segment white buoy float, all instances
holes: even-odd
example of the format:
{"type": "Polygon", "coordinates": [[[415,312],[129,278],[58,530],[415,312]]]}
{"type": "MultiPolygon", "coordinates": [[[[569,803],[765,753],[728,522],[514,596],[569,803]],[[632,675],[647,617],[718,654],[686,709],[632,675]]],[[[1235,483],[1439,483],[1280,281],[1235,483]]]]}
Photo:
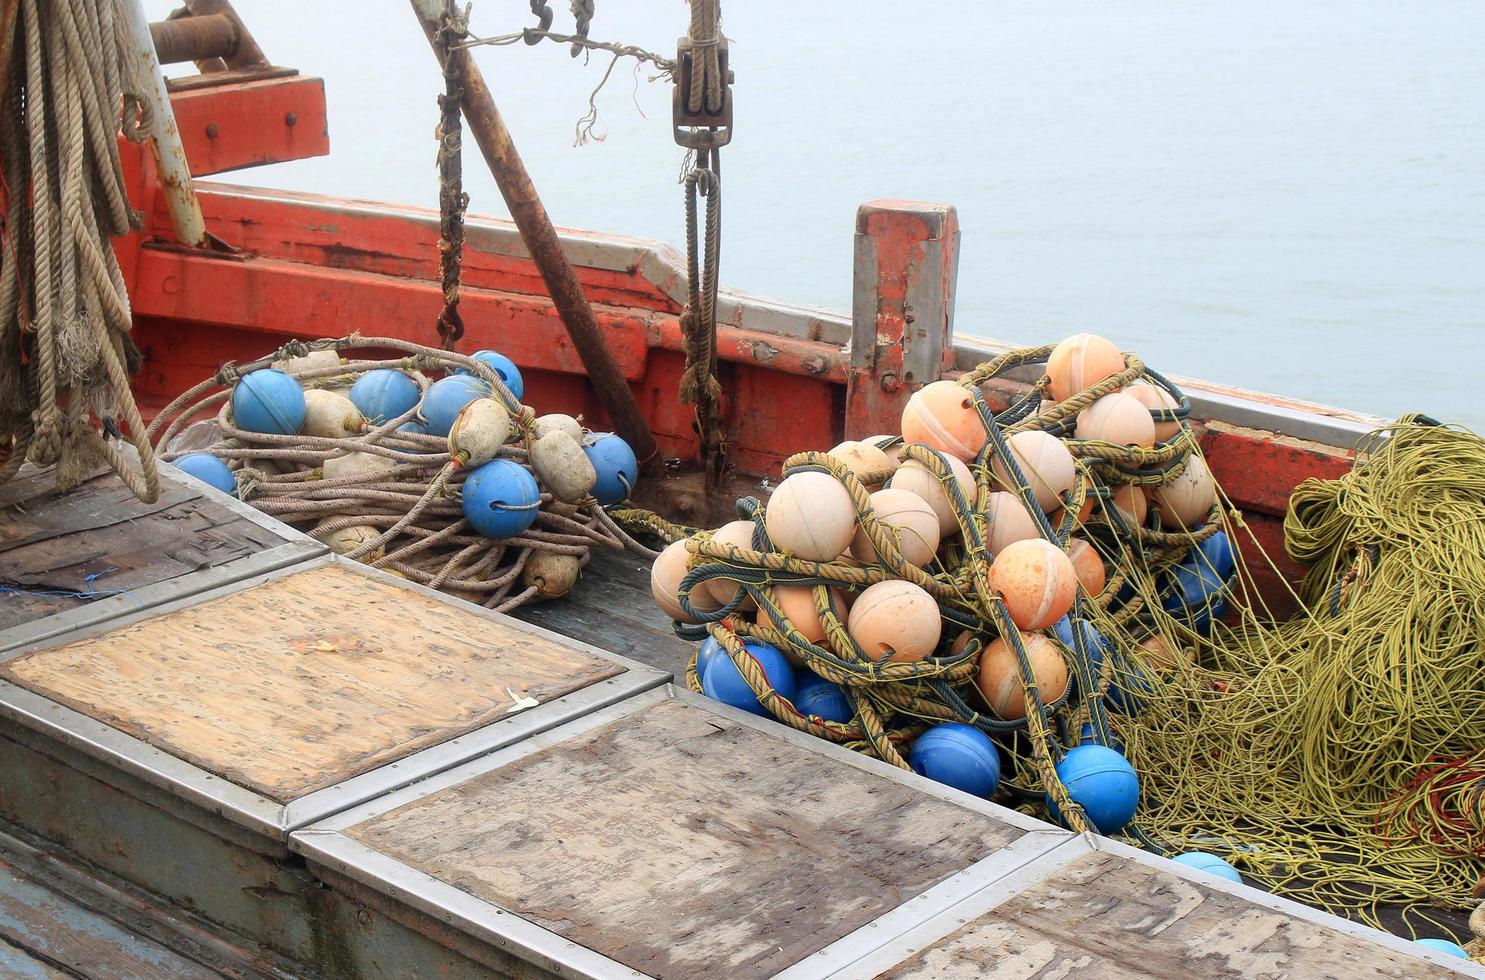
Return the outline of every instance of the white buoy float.
{"type": "Polygon", "coordinates": [[[542,485],[559,500],[571,504],[576,503],[590,494],[597,480],[597,472],[588,455],[583,452],[581,443],[570,436],[569,432],[562,428],[552,428],[530,445],[529,460],[542,485]]]}

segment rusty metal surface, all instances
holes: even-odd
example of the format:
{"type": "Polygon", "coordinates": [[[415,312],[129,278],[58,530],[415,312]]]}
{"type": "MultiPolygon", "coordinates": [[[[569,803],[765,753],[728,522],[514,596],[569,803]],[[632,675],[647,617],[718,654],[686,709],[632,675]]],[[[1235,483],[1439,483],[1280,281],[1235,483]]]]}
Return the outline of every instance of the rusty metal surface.
{"type": "MultiPolygon", "coordinates": [[[[487,162],[516,225],[583,362],[589,378],[613,421],[617,433],[625,439],[642,462],[655,454],[655,441],[623,374],[608,349],[606,341],[500,113],[477,65],[466,49],[452,53],[465,89],[463,108],[465,120],[487,162]]],[[[431,45],[436,49],[444,6],[441,0],[412,0],[412,5],[431,45]]]]}
{"type": "Polygon", "coordinates": [[[150,23],[150,32],[159,61],[162,65],[236,56],[240,35],[235,21],[224,13],[211,15],[185,17],[150,23]]]}
{"type": "Polygon", "coordinates": [[[227,18],[234,24],[237,40],[234,51],[221,57],[227,70],[238,70],[253,67],[263,67],[268,65],[267,58],[229,0],[187,0],[184,6],[170,14],[170,20],[223,16],[227,18]]]}
{"type": "Polygon", "coordinates": [[[941,377],[952,365],[953,305],[958,256],[959,229],[955,209],[946,205],[901,201],[873,201],[858,208],[853,289],[851,368],[847,388],[845,436],[852,439],[899,430],[902,410],[915,390],[941,377]]]}

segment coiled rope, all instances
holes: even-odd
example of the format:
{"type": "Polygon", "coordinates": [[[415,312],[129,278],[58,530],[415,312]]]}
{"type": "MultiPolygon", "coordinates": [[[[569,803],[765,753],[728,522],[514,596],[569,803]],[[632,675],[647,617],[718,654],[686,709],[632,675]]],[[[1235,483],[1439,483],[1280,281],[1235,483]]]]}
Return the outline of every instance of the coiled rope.
{"type": "Polygon", "coordinates": [[[231,394],[241,376],[270,365],[298,379],[305,388],[347,389],[361,374],[380,369],[404,370],[426,393],[431,372],[466,370],[483,380],[510,412],[515,434],[499,455],[528,468],[535,412],[515,399],[490,367],[470,357],[393,338],[355,336],[290,344],[248,365],[229,365],[178,397],[158,415],[148,430],[168,462],[190,452],[207,452],[228,462],[235,472],[240,500],[325,540],[348,528],[363,529],[360,539],[341,551],[346,556],[503,612],[538,598],[555,598],[571,589],[595,547],[652,554],[617,526],[591,498],[576,505],[565,505],[543,490],[535,524],[517,536],[496,540],[476,533],[464,517],[458,494],[468,474],[450,451],[449,439],[399,430],[419,409],[343,437],[261,434],[238,429],[231,416],[231,394]],[[374,472],[328,479],[323,475],[326,461],[353,453],[380,457],[390,464],[374,472]],[[340,352],[380,348],[402,356],[391,358],[342,358],[340,352]],[[197,420],[206,423],[206,437],[193,439],[187,427],[197,420]]]}
{"type": "Polygon", "coordinates": [[[0,90],[0,280],[0,483],[14,476],[24,461],[56,466],[57,487],[66,489],[105,460],[141,500],[158,499],[158,479],[153,455],[130,388],[127,364],[135,353],[128,336],[132,323],[125,285],[111,247],[111,238],[129,233],[134,218],[128,206],[117,144],[125,102],[124,16],[114,1],[79,4],[50,0],[19,0],[17,23],[7,24],[0,90]],[[135,446],[138,470],[120,445],[125,438],[135,446]]]}

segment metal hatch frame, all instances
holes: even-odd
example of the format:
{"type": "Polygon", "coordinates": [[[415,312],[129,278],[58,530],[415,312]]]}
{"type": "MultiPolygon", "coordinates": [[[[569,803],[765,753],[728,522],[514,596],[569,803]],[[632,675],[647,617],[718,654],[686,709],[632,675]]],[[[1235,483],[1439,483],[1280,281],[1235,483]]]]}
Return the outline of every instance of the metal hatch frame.
{"type": "Polygon", "coordinates": [[[321,879],[342,876],[502,952],[566,978],[644,977],[636,970],[536,924],[496,904],[474,896],[349,837],[345,831],[358,824],[672,699],[906,787],[920,794],[990,816],[1023,832],[1022,836],[788,968],[781,976],[824,976],[862,956],[1074,840],[1073,835],[1051,825],[733,707],[669,686],[649,691],[364,804],[290,834],[290,849],[306,858],[321,879]]]}
{"type": "Polygon", "coordinates": [[[213,816],[284,845],[291,831],[388,792],[668,682],[670,674],[545,629],[461,601],[446,594],[331,554],[191,593],[133,613],[109,618],[60,635],[51,630],[47,639],[0,652],[0,664],[29,653],[103,635],[138,622],[234,594],[269,581],[331,565],[413,591],[513,630],[547,639],[624,668],[624,672],[337,783],[282,804],[226,780],[106,724],[10,682],[0,680],[0,718],[48,742],[64,752],[66,765],[82,756],[86,770],[110,783],[119,772],[164,792],[197,812],[192,822],[213,816]]]}
{"type": "MultiPolygon", "coordinates": [[[[1277,912],[1287,917],[1325,927],[1394,952],[1460,971],[1463,975],[1485,978],[1485,967],[1434,952],[1402,938],[1287,899],[1246,884],[1241,884],[1158,856],[1107,837],[1089,833],[1068,839],[1033,865],[1025,865],[908,931],[886,937],[873,949],[858,949],[856,958],[824,976],[830,980],[851,980],[874,977],[952,935],[1016,896],[1055,877],[1057,872],[1077,859],[1092,853],[1114,854],[1129,863],[1145,866],[1241,899],[1252,906],[1277,912]]],[[[795,977],[792,971],[778,977],[795,977]]]]}
{"type": "Polygon", "coordinates": [[[265,573],[302,563],[330,553],[324,544],[201,481],[170,464],[159,462],[161,478],[198,491],[215,505],[283,539],[279,545],[214,566],[194,571],[34,620],[0,630],[0,662],[10,658],[3,656],[23,647],[32,648],[46,640],[138,614],[265,573]]]}

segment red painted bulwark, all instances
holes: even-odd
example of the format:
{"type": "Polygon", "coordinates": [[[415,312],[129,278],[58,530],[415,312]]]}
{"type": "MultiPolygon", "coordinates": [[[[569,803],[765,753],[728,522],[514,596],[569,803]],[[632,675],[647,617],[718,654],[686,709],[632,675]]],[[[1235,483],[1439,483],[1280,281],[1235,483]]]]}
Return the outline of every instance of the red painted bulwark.
{"type": "Polygon", "coordinates": [[[171,101],[193,176],[205,176],[253,166],[328,155],[329,144],[323,80],[318,78],[293,76],[172,93],[171,101]]]}
{"type": "MultiPolygon", "coordinates": [[[[126,160],[132,203],[148,217],[146,230],[117,243],[136,314],[135,336],[147,358],[137,384],[144,407],[154,409],[214,372],[222,362],[255,360],[290,339],[362,333],[433,343],[441,295],[437,284],[436,219],[427,209],[375,205],[280,192],[202,185],[198,190],[208,228],[237,252],[190,251],[172,244],[168,216],[155,191],[152,161],[131,144],[126,160]]],[[[895,431],[903,399],[943,367],[934,342],[946,339],[952,297],[953,220],[924,223],[923,215],[883,206],[863,209],[857,247],[869,244],[875,299],[857,297],[855,355],[829,343],[721,326],[718,335],[729,455],[743,473],[775,477],[781,462],[796,451],[828,447],[847,435],[895,431]],[[918,358],[922,376],[906,379],[916,343],[935,356],[918,358]]],[[[595,429],[608,425],[535,269],[505,224],[479,219],[470,225],[461,302],[468,332],[459,349],[497,348],[515,358],[527,380],[528,400],[541,410],[582,414],[595,429]]],[[[569,241],[578,277],[665,455],[692,459],[697,450],[693,411],[676,398],[683,362],[677,303],[640,268],[649,250],[612,247],[576,233],[569,241]]],[[[198,171],[324,152],[323,95],[318,80],[295,78],[188,93],[176,102],[198,171]],[[280,111],[291,104],[308,113],[286,128],[280,111]],[[216,140],[203,150],[206,121],[217,121],[216,140]]],[[[1215,425],[1201,430],[1205,453],[1229,496],[1247,513],[1250,530],[1290,576],[1299,571],[1283,559],[1281,519],[1290,490],[1306,477],[1337,477],[1353,464],[1348,454],[1258,431],[1215,425]]],[[[1249,563],[1260,590],[1278,613],[1288,608],[1282,584],[1259,563],[1249,563]]]]}

